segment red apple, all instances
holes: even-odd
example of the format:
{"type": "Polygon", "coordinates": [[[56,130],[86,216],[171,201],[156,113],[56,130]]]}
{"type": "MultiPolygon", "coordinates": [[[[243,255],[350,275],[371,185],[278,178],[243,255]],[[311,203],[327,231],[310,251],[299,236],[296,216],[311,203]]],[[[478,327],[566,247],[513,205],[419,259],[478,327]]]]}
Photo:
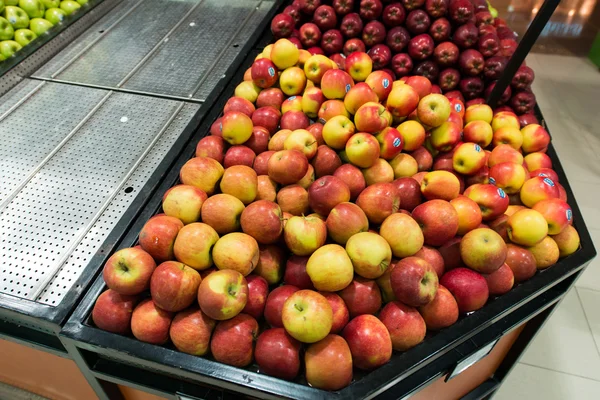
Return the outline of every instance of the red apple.
{"type": "Polygon", "coordinates": [[[368,230],[369,224],[367,217],[360,207],[355,204],[347,202],[344,202],[336,205],[330,212],[326,220],[327,230],[330,237],[338,244],[345,245],[349,238],[356,233],[365,232],[368,230]]]}
{"type": "Polygon", "coordinates": [[[268,244],[275,243],[281,237],[282,229],[281,219],[282,217],[282,211],[278,204],[271,201],[264,200],[260,200],[248,205],[242,213],[240,221],[243,232],[255,238],[260,244],[268,244]]]}
{"type": "Polygon", "coordinates": [[[281,13],[276,15],[271,22],[271,31],[275,38],[285,38],[290,37],[294,28],[295,22],[293,17],[285,13],[281,13]]]}
{"type": "Polygon", "coordinates": [[[464,24],[472,19],[475,12],[474,7],[470,0],[450,0],[448,11],[451,20],[457,24],[464,24]]]}
{"type": "Polygon", "coordinates": [[[425,322],[427,329],[435,331],[448,327],[455,323],[458,319],[459,315],[459,309],[456,301],[450,291],[440,284],[435,297],[429,304],[419,307],[419,311],[425,322]]]}
{"type": "Polygon", "coordinates": [[[388,5],[384,8],[382,16],[384,22],[387,26],[392,27],[396,27],[401,25],[405,22],[406,16],[406,12],[404,6],[399,2],[395,2],[388,5]]]}
{"type": "Polygon", "coordinates": [[[328,292],[318,292],[326,298],[330,305],[332,309],[333,315],[333,323],[330,332],[333,333],[340,333],[347,324],[350,318],[348,308],[346,304],[342,298],[338,295],[334,293],[328,292]]]}
{"type": "Polygon", "coordinates": [[[281,379],[292,380],[297,376],[300,369],[300,359],[301,343],[286,333],[285,329],[281,328],[275,328],[267,330],[260,334],[256,343],[255,358],[261,372],[281,379]]]}
{"type": "Polygon", "coordinates": [[[248,286],[248,300],[242,312],[249,315],[258,320],[258,319],[262,318],[269,290],[268,283],[263,277],[256,275],[248,275],[246,279],[248,286]]]}
{"type": "Polygon", "coordinates": [[[340,31],[335,29],[330,29],[323,33],[321,40],[320,47],[324,50],[325,54],[330,55],[338,53],[342,53],[341,52],[343,48],[344,40],[342,35],[340,31]]]}
{"type": "Polygon", "coordinates": [[[256,107],[260,108],[267,106],[271,106],[278,110],[280,110],[282,104],[284,100],[284,95],[280,88],[270,88],[261,91],[258,96],[256,103],[256,107]]]}
{"type": "Polygon", "coordinates": [[[406,305],[398,301],[392,301],[384,306],[379,315],[381,321],[389,331],[392,342],[393,349],[397,351],[405,351],[415,346],[423,341],[425,337],[427,328],[424,319],[415,308],[406,305]]]}
{"type": "Polygon", "coordinates": [[[439,18],[432,22],[429,31],[429,33],[434,40],[439,43],[446,41],[450,39],[451,31],[451,26],[449,21],[445,18],[439,18]]]}
{"type": "Polygon", "coordinates": [[[349,13],[343,17],[342,21],[339,28],[345,37],[350,38],[359,37],[363,30],[363,23],[361,18],[358,13],[349,13]]]}
{"type": "Polygon", "coordinates": [[[288,285],[292,285],[300,289],[314,289],[312,282],[306,271],[306,265],[308,261],[308,256],[300,256],[292,255],[288,260],[286,265],[284,278],[284,282],[288,285]]]}
{"type": "Polygon", "coordinates": [[[418,9],[410,11],[406,18],[405,24],[408,30],[414,35],[422,34],[428,31],[431,24],[431,20],[428,14],[424,10],[418,9]]]}
{"type": "Polygon", "coordinates": [[[355,277],[353,281],[346,288],[339,292],[339,294],[344,301],[349,311],[351,318],[364,314],[376,314],[381,307],[382,302],[380,290],[375,281],[366,279],[361,277],[355,277]]]}
{"type": "Polygon", "coordinates": [[[139,300],[138,296],[123,295],[119,294],[113,290],[109,289],[99,296],[94,306],[92,313],[92,318],[95,325],[102,330],[120,334],[128,334],[131,330],[131,322],[132,312],[139,300]]]}
{"type": "Polygon", "coordinates": [[[271,291],[268,295],[264,311],[265,320],[273,327],[283,327],[282,316],[282,312],[284,303],[291,295],[300,289],[291,285],[283,285],[271,291]]]}
{"type": "Polygon", "coordinates": [[[360,0],[360,16],[365,20],[375,20],[381,16],[383,10],[383,6],[381,0],[360,0]]]}
{"type": "Polygon", "coordinates": [[[254,348],[254,341],[258,335],[259,329],[257,321],[252,317],[246,314],[240,314],[227,321],[219,322],[216,327],[211,340],[211,353],[215,360],[219,362],[237,367],[244,367],[250,364],[253,360],[254,348]]]}
{"type": "Polygon", "coordinates": [[[341,336],[330,334],[320,341],[309,346],[306,351],[305,356],[306,381],[313,387],[325,390],[339,390],[347,386],[351,383],[353,375],[353,361],[351,352],[347,342],[341,336]]]}
{"type": "Polygon", "coordinates": [[[361,192],[365,189],[366,185],[365,179],[363,175],[360,170],[356,167],[350,164],[345,164],[338,167],[333,174],[335,176],[342,180],[349,187],[351,196],[351,200],[355,200],[361,192]]]}
{"type": "Polygon", "coordinates": [[[429,262],[421,258],[415,257],[408,257],[398,261],[392,271],[390,277],[391,284],[395,297],[405,304],[417,307],[429,303],[435,296],[438,286],[438,277],[435,271],[429,262]]]}
{"type": "Polygon", "coordinates": [[[398,211],[401,205],[400,197],[394,185],[390,183],[376,183],[366,188],[357,198],[356,203],[365,213],[371,223],[376,224],[380,224],[390,215],[398,211]]]}
{"type": "Polygon", "coordinates": [[[109,288],[122,295],[135,295],[140,293],[149,287],[151,277],[156,267],[156,263],[150,254],[139,248],[126,248],[118,251],[109,258],[103,268],[103,278],[109,288]]]}
{"type": "Polygon", "coordinates": [[[152,298],[155,304],[162,309],[167,311],[176,312],[183,310],[192,304],[196,298],[201,279],[200,274],[196,271],[182,263],[171,261],[167,261],[159,265],[152,275],[150,283],[150,290],[152,298]]]}
{"type": "Polygon", "coordinates": [[[363,370],[371,370],[381,366],[388,362],[392,354],[392,343],[389,332],[384,324],[374,316],[366,314],[353,318],[343,330],[343,335],[348,343],[352,356],[354,366],[363,370]]]}
{"type": "Polygon", "coordinates": [[[230,319],[239,314],[244,308],[247,302],[248,296],[248,288],[247,283],[243,275],[236,271],[232,270],[219,270],[210,274],[203,279],[198,290],[198,302],[202,311],[210,317],[216,320],[223,320],[230,319]]]}
{"type": "Polygon", "coordinates": [[[364,27],[362,33],[362,39],[367,47],[371,47],[377,44],[383,43],[385,41],[387,33],[385,27],[381,22],[375,20],[367,23],[364,27]]]}
{"type": "Polygon", "coordinates": [[[399,77],[409,76],[413,69],[413,62],[411,57],[406,53],[398,53],[392,58],[391,65],[393,72],[399,77]]]}
{"type": "Polygon", "coordinates": [[[485,278],[476,272],[466,268],[456,268],[446,273],[439,282],[450,291],[456,300],[460,312],[465,313],[477,310],[483,307],[487,301],[489,296],[489,290],[485,278]]]}
{"type": "Polygon", "coordinates": [[[171,340],[177,349],[182,352],[198,356],[203,356],[208,352],[212,333],[216,322],[204,314],[196,305],[176,314],[171,324],[169,334],[171,340]]]}
{"type": "Polygon", "coordinates": [[[172,260],[174,257],[173,247],[179,231],[183,227],[183,223],[177,218],[164,215],[159,215],[148,220],[140,232],[139,239],[139,243],[143,250],[149,254],[158,262],[172,260]]]}
{"type": "Polygon", "coordinates": [[[505,212],[509,204],[509,199],[504,190],[491,184],[477,184],[471,186],[465,190],[464,195],[475,201],[479,206],[481,210],[483,219],[485,221],[493,220],[505,212]]]}
{"type": "MultiPolygon", "coordinates": [[[[266,106],[258,109],[253,113],[252,118],[252,122],[254,125],[261,126],[267,129],[271,135],[276,132],[281,119],[283,119],[280,111],[275,108],[271,106],[266,106]]],[[[285,121],[292,119],[288,116],[285,121]]],[[[297,125],[301,125],[298,122],[297,125]]]]}
{"type": "MultiPolygon", "coordinates": [[[[343,48],[343,54],[347,56],[355,52],[360,52],[365,53],[366,51],[366,47],[364,43],[361,39],[357,38],[353,38],[346,41],[343,48]]],[[[347,64],[347,58],[346,60],[346,66],[347,64]]]]}
{"type": "Polygon", "coordinates": [[[252,79],[255,85],[263,89],[269,88],[277,82],[279,78],[277,67],[275,65],[270,59],[266,58],[260,58],[262,59],[255,60],[251,68],[252,79]]]}
{"type": "Polygon", "coordinates": [[[339,178],[330,175],[326,175],[316,180],[309,188],[309,200],[311,208],[320,215],[327,216],[332,209],[339,203],[350,201],[350,191],[347,185],[339,178]]]}
{"type": "Polygon", "coordinates": [[[203,138],[199,141],[196,147],[196,157],[205,157],[212,158],[221,163],[223,162],[225,147],[224,142],[222,138],[218,136],[214,136],[210,135],[203,138]]]}
{"type": "Polygon", "coordinates": [[[408,52],[411,57],[415,60],[423,60],[429,57],[433,54],[434,48],[434,42],[432,38],[427,34],[421,34],[412,38],[408,45],[408,52]]]}
{"type": "Polygon", "coordinates": [[[248,147],[243,145],[236,145],[230,147],[225,154],[223,164],[225,168],[237,165],[244,165],[252,168],[256,155],[254,151],[248,147]]]}
{"type": "Polygon", "coordinates": [[[416,207],[412,212],[412,216],[420,226],[423,232],[425,243],[432,246],[441,246],[457,234],[459,223],[458,214],[452,205],[447,201],[437,199],[428,201],[416,207]]]}
{"type": "Polygon", "coordinates": [[[315,11],[313,16],[313,20],[322,31],[324,31],[335,28],[337,24],[337,16],[334,8],[328,5],[320,5],[315,11]]]}
{"type": "Polygon", "coordinates": [[[308,169],[308,161],[306,157],[302,152],[295,150],[283,150],[277,152],[271,156],[268,162],[268,174],[271,179],[283,185],[294,184],[304,177],[308,169]]]}
{"type": "Polygon", "coordinates": [[[173,317],[173,313],[161,309],[155,305],[152,299],[145,299],[133,311],[131,318],[131,330],[135,338],[143,342],[161,345],[167,342],[169,337],[169,329],[173,317]]]}

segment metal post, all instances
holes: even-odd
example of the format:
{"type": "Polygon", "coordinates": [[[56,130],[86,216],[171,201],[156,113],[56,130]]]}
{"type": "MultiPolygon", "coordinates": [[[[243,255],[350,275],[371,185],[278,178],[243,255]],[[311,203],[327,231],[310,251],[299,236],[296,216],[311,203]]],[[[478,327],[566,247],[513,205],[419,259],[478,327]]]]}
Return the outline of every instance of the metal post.
{"type": "Polygon", "coordinates": [[[560,0],[545,0],[520,42],[515,52],[509,60],[505,70],[487,99],[487,103],[492,107],[496,107],[502,95],[511,82],[518,69],[522,64],[531,49],[560,2],[560,0]]]}

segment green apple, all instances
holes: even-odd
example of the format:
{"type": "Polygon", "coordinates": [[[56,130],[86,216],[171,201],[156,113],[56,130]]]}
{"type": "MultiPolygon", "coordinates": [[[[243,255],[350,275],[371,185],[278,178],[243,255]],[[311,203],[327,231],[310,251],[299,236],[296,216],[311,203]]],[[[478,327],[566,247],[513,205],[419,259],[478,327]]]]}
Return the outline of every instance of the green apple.
{"type": "Polygon", "coordinates": [[[19,0],[4,0],[5,5],[8,6],[18,6],[19,0]]]}
{"type": "Polygon", "coordinates": [[[19,6],[22,10],[26,12],[29,18],[43,18],[45,9],[44,5],[42,4],[40,0],[19,0],[19,6]]]}
{"type": "Polygon", "coordinates": [[[46,9],[55,8],[59,8],[60,4],[60,0],[40,0],[46,9]]]}
{"type": "Polygon", "coordinates": [[[65,11],[59,8],[50,8],[46,10],[45,15],[45,19],[54,25],[61,23],[67,15],[65,11]]]}
{"type": "Polygon", "coordinates": [[[0,54],[6,58],[7,59],[11,57],[18,51],[23,47],[20,44],[15,41],[10,40],[6,40],[1,42],[0,43],[0,54]]]}
{"type": "Polygon", "coordinates": [[[77,2],[78,3],[83,6],[84,5],[88,4],[88,0],[76,0],[77,2]]]}
{"type": "Polygon", "coordinates": [[[0,13],[2,13],[5,7],[5,5],[4,0],[0,0],[0,13]]]}
{"type": "Polygon", "coordinates": [[[66,1],[61,1],[60,6],[61,9],[65,11],[67,15],[69,15],[77,11],[81,6],[78,2],[71,0],[64,0],[66,1]]]}
{"type": "Polygon", "coordinates": [[[44,19],[40,18],[34,18],[33,20],[32,18],[30,25],[30,29],[38,36],[40,36],[50,29],[53,25],[52,23],[44,19]]]}
{"type": "Polygon", "coordinates": [[[22,46],[25,46],[35,39],[37,36],[34,32],[28,29],[20,29],[16,31],[15,30],[14,39],[14,40],[22,46]]]}
{"type": "Polygon", "coordinates": [[[30,20],[26,12],[20,8],[15,6],[6,6],[2,16],[10,22],[14,29],[28,28],[30,20]]]}
{"type": "Polygon", "coordinates": [[[0,40],[10,40],[13,38],[14,34],[14,29],[10,23],[9,22],[9,21],[4,18],[0,17],[0,40]]]}

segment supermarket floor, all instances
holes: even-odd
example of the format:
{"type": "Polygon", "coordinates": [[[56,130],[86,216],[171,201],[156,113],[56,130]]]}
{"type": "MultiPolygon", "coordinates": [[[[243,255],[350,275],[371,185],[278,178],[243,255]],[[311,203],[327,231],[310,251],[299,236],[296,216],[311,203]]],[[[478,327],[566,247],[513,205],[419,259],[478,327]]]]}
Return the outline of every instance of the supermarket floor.
{"type": "MultiPolygon", "coordinates": [[[[596,258],[579,279],[523,356],[493,400],[532,399],[556,400],[571,399],[583,400],[600,398],[600,259],[596,258]]],[[[553,138],[553,142],[564,166],[589,230],[596,246],[600,248],[600,129],[600,115],[597,104],[600,88],[600,71],[585,58],[542,54],[529,55],[527,62],[535,71],[534,91],[553,138]]]]}

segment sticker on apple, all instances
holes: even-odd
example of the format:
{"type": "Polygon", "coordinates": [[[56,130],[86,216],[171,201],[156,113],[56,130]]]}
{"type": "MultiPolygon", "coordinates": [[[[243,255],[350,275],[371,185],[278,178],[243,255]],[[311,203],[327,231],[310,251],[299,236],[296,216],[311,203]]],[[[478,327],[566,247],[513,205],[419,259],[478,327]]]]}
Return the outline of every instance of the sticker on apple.
{"type": "Polygon", "coordinates": [[[481,149],[480,145],[476,144],[475,143],[474,147],[477,152],[481,152],[482,149],[481,149]]]}
{"type": "Polygon", "coordinates": [[[388,79],[386,78],[385,78],[382,80],[382,84],[385,89],[387,89],[389,87],[390,83],[388,79]]]}
{"type": "Polygon", "coordinates": [[[568,221],[571,222],[572,220],[572,211],[571,209],[567,209],[566,212],[566,216],[568,221]]]}
{"type": "Polygon", "coordinates": [[[496,183],[495,179],[493,177],[489,177],[489,183],[495,185],[496,183]]]}
{"type": "Polygon", "coordinates": [[[500,197],[504,199],[506,197],[506,193],[502,190],[504,189],[498,188],[498,190],[497,190],[500,197]]]}
{"type": "Polygon", "coordinates": [[[401,139],[399,138],[395,138],[393,142],[393,147],[399,147],[401,144],[401,139]]]}
{"type": "Polygon", "coordinates": [[[347,84],[346,87],[346,93],[351,89],[351,85],[349,84],[347,84]]]}
{"type": "Polygon", "coordinates": [[[547,185],[553,187],[555,186],[554,182],[550,179],[548,178],[544,178],[543,182],[547,185]]]}
{"type": "Polygon", "coordinates": [[[269,75],[272,77],[276,76],[275,75],[275,71],[273,67],[269,67],[268,70],[269,75]]]}

